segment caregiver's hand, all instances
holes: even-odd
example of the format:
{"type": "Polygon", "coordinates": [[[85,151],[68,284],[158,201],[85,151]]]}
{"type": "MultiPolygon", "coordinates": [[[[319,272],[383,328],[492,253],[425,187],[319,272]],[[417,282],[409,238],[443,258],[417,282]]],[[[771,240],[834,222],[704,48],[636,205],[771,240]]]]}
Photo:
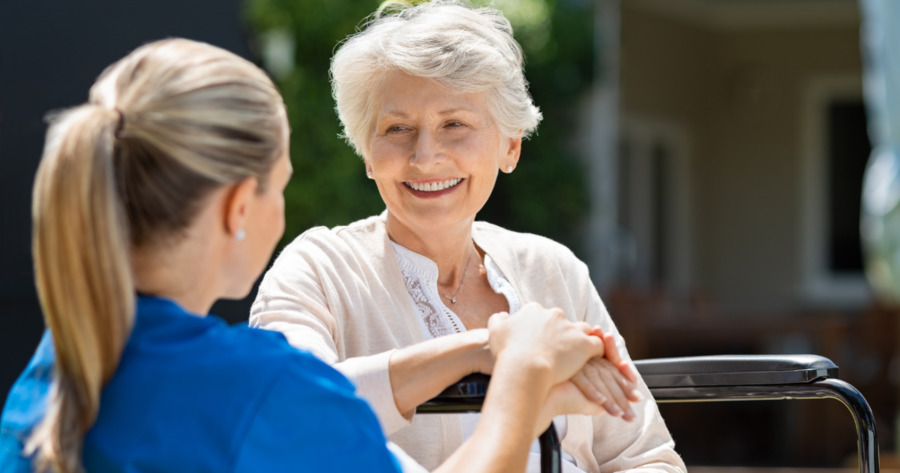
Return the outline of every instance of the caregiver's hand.
{"type": "Polygon", "coordinates": [[[489,340],[490,349],[496,361],[501,357],[514,360],[525,369],[548,370],[550,385],[547,389],[570,379],[583,368],[589,359],[603,356],[606,347],[603,339],[592,334],[596,328],[582,322],[575,323],[566,319],[564,314],[559,308],[547,309],[536,303],[529,303],[513,316],[506,313],[495,314],[488,320],[489,340]]]}

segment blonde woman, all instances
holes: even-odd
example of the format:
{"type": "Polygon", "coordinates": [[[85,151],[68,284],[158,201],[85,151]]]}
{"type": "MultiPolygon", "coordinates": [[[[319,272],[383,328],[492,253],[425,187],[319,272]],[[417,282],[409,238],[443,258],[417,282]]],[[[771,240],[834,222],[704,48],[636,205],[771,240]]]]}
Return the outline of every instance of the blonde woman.
{"type": "MultiPolygon", "coordinates": [[[[291,175],[286,115],[280,95],[268,77],[251,63],[216,47],[180,38],[144,45],[107,69],[92,87],[88,103],[60,113],[52,122],[34,188],[34,257],[37,285],[48,331],[29,365],[11,390],[0,423],[0,472],[15,473],[31,471],[67,473],[137,472],[424,471],[385,438],[374,414],[345,377],[308,353],[292,349],[278,333],[229,326],[208,312],[215,299],[244,297],[264,267],[283,231],[283,190],[291,175]]],[[[530,305],[513,319],[502,315],[492,318],[488,336],[496,365],[485,408],[485,421],[474,439],[440,467],[438,471],[479,472],[522,470],[529,442],[557,413],[597,411],[565,380],[605,348],[594,327],[566,322],[559,311],[530,305]]]]}

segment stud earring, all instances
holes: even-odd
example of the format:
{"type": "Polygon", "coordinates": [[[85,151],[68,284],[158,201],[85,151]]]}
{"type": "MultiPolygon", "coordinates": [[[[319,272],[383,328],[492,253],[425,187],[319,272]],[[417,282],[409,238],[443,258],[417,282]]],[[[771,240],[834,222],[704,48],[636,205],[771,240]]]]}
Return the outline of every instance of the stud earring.
{"type": "Polygon", "coordinates": [[[515,168],[511,165],[510,164],[507,168],[507,173],[512,173],[514,169],[515,168]]]}
{"type": "Polygon", "coordinates": [[[237,241],[243,241],[246,237],[246,232],[242,228],[237,230],[233,238],[237,241]]]}
{"type": "Polygon", "coordinates": [[[373,175],[373,174],[372,170],[367,170],[366,173],[367,178],[372,179],[373,175]]]}

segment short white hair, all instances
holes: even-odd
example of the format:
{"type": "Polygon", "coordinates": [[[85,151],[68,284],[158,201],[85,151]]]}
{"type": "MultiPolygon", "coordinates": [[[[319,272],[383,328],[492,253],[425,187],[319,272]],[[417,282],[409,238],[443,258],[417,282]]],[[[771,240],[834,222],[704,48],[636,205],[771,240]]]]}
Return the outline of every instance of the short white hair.
{"type": "Polygon", "coordinates": [[[376,93],[388,72],[399,71],[413,76],[432,79],[454,91],[462,93],[486,93],[489,111],[503,134],[509,137],[522,136],[526,138],[535,130],[543,115],[533,103],[523,71],[523,52],[513,36],[512,26],[499,10],[491,8],[476,8],[461,0],[435,0],[414,6],[401,2],[386,2],[371,16],[364,29],[349,37],[338,48],[332,59],[330,74],[337,113],[343,127],[343,136],[362,157],[366,153],[380,102],[376,93]]]}

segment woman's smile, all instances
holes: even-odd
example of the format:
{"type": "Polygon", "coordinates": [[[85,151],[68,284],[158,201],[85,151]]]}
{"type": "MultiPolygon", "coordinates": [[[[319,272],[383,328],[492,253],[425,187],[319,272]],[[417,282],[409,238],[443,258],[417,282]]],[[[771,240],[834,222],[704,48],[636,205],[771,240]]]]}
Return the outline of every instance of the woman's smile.
{"type": "Polygon", "coordinates": [[[407,181],[402,183],[415,195],[421,197],[436,197],[448,194],[457,188],[465,179],[460,178],[423,182],[419,182],[407,181]]]}

